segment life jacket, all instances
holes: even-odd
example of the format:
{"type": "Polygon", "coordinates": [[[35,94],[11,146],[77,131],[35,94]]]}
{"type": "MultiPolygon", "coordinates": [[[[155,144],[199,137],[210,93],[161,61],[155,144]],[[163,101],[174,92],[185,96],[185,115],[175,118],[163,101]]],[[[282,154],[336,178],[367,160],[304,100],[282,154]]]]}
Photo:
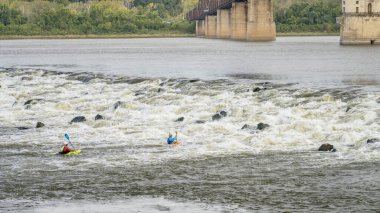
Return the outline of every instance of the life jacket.
{"type": "Polygon", "coordinates": [[[63,146],[61,150],[62,153],[67,153],[71,151],[68,146],[63,146]]]}

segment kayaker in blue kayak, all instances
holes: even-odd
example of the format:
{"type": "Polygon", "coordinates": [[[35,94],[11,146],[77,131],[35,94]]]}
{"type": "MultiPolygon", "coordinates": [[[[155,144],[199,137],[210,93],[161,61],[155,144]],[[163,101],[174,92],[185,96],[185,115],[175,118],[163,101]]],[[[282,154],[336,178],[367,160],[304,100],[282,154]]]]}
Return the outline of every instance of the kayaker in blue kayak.
{"type": "Polygon", "coordinates": [[[177,138],[178,132],[174,132],[176,133],[176,135],[174,138],[173,136],[170,132],[169,134],[169,138],[168,136],[167,143],[170,144],[175,144],[177,142],[177,138]]]}

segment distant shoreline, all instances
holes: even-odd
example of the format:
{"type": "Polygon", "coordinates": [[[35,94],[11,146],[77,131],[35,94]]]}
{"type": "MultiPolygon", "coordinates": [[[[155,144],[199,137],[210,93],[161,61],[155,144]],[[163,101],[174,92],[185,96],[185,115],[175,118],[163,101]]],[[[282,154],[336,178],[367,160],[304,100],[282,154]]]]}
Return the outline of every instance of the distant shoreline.
{"type": "Polygon", "coordinates": [[[104,39],[111,38],[109,39],[118,38],[169,38],[188,37],[192,37],[196,36],[194,34],[178,33],[154,33],[150,34],[87,34],[61,35],[0,35],[0,40],[26,39],[104,39]]]}
{"type": "MultiPolygon", "coordinates": [[[[79,34],[71,35],[0,35],[0,40],[31,39],[106,39],[111,38],[109,39],[118,38],[172,38],[191,37],[195,37],[195,34],[175,33],[153,33],[151,34],[91,34],[83,35],[79,34]]],[[[300,36],[339,36],[339,33],[307,32],[298,32],[294,33],[292,32],[290,33],[277,33],[277,37],[300,36]]]]}
{"type": "Polygon", "coordinates": [[[291,32],[287,33],[277,33],[278,38],[279,37],[296,36],[339,36],[340,34],[339,32],[335,33],[318,32],[291,32]]]}

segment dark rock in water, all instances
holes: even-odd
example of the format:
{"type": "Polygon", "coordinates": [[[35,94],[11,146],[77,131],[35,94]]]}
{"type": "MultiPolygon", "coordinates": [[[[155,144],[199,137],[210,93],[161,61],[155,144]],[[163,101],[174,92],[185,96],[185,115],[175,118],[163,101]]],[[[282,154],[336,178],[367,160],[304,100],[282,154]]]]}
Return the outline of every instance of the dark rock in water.
{"type": "Polygon", "coordinates": [[[42,99],[32,99],[27,101],[23,104],[26,105],[36,104],[40,101],[42,101],[42,99]]]}
{"type": "Polygon", "coordinates": [[[174,122],[180,122],[184,121],[184,117],[181,117],[179,118],[174,122]]]}
{"type": "Polygon", "coordinates": [[[367,144],[371,143],[375,143],[380,141],[380,140],[376,138],[371,138],[373,139],[369,139],[367,140],[367,144]]]}
{"type": "Polygon", "coordinates": [[[122,102],[121,101],[117,101],[113,106],[114,110],[118,109],[122,104],[122,102]]]}
{"type": "Polygon", "coordinates": [[[16,100],[12,105],[12,107],[16,105],[18,102],[16,100]]]}
{"type": "Polygon", "coordinates": [[[156,91],[159,93],[166,91],[162,88],[160,88],[156,91]]]}
{"type": "Polygon", "coordinates": [[[327,144],[323,144],[319,147],[318,151],[323,151],[336,152],[336,149],[334,149],[334,146],[330,144],[326,143],[327,144]]]}
{"type": "Polygon", "coordinates": [[[192,83],[200,81],[199,79],[193,79],[189,80],[190,83],[192,83]]]}
{"type": "Polygon", "coordinates": [[[257,128],[258,130],[262,130],[268,127],[269,127],[269,125],[264,123],[259,123],[258,125],[257,123],[257,128]]]}
{"type": "Polygon", "coordinates": [[[253,127],[247,124],[246,124],[241,128],[242,130],[247,129],[255,129],[253,127]]]}
{"type": "Polygon", "coordinates": [[[213,121],[218,120],[220,120],[222,118],[222,114],[221,116],[218,112],[217,114],[213,115],[212,118],[213,121]]]}
{"type": "Polygon", "coordinates": [[[225,111],[221,111],[218,113],[224,117],[228,116],[227,115],[227,112],[225,111]]]}
{"type": "Polygon", "coordinates": [[[206,121],[202,120],[196,120],[195,123],[200,124],[206,123],[206,121]]]}
{"type": "Polygon", "coordinates": [[[227,116],[227,112],[225,111],[221,111],[217,113],[212,116],[212,120],[215,121],[216,120],[220,120],[222,118],[227,116]]]}
{"type": "Polygon", "coordinates": [[[139,91],[135,93],[135,97],[136,96],[144,95],[145,93],[141,91],[139,91]]]}
{"type": "Polygon", "coordinates": [[[262,90],[261,88],[257,87],[253,89],[253,92],[258,92],[262,90]]]}
{"type": "Polygon", "coordinates": [[[40,128],[45,126],[45,124],[41,122],[37,122],[36,127],[36,128],[40,128]]]}
{"type": "Polygon", "coordinates": [[[74,118],[69,122],[72,123],[77,123],[86,121],[86,118],[83,116],[78,116],[74,118]]]}
{"type": "Polygon", "coordinates": [[[95,120],[101,120],[105,118],[101,115],[99,114],[98,114],[95,116],[95,120]]]}
{"type": "Polygon", "coordinates": [[[22,130],[26,130],[31,128],[28,127],[17,127],[17,129],[22,130]]]}
{"type": "Polygon", "coordinates": [[[160,86],[164,86],[165,84],[165,82],[163,82],[158,85],[160,86]]]}
{"type": "Polygon", "coordinates": [[[25,76],[20,79],[23,81],[29,81],[33,79],[32,77],[27,77],[25,76]]]}
{"type": "Polygon", "coordinates": [[[352,107],[347,107],[345,112],[348,112],[351,108],[352,107]]]}

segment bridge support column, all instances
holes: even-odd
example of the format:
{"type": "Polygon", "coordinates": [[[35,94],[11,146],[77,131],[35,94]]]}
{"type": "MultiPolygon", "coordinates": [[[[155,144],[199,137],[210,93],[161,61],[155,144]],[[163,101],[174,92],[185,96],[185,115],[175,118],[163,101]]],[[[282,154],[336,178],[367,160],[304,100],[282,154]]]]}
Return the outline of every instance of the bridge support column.
{"type": "Polygon", "coordinates": [[[206,21],[206,31],[205,36],[208,38],[216,38],[217,22],[217,17],[215,16],[206,16],[205,23],[206,21]]]}
{"type": "Polygon", "coordinates": [[[205,20],[197,20],[196,23],[196,35],[197,37],[201,37],[205,36],[205,20]]]}
{"type": "Polygon", "coordinates": [[[275,24],[273,18],[273,11],[272,0],[248,0],[247,35],[247,41],[274,41],[276,38],[276,29],[275,24]]]}
{"type": "Polygon", "coordinates": [[[221,38],[225,39],[226,38],[230,38],[230,10],[228,9],[218,9],[217,12],[217,38],[221,38]]]}
{"type": "Polygon", "coordinates": [[[230,20],[231,24],[231,37],[232,39],[241,40],[246,40],[247,32],[247,10],[246,3],[244,2],[233,2],[232,4],[230,20]]]}

